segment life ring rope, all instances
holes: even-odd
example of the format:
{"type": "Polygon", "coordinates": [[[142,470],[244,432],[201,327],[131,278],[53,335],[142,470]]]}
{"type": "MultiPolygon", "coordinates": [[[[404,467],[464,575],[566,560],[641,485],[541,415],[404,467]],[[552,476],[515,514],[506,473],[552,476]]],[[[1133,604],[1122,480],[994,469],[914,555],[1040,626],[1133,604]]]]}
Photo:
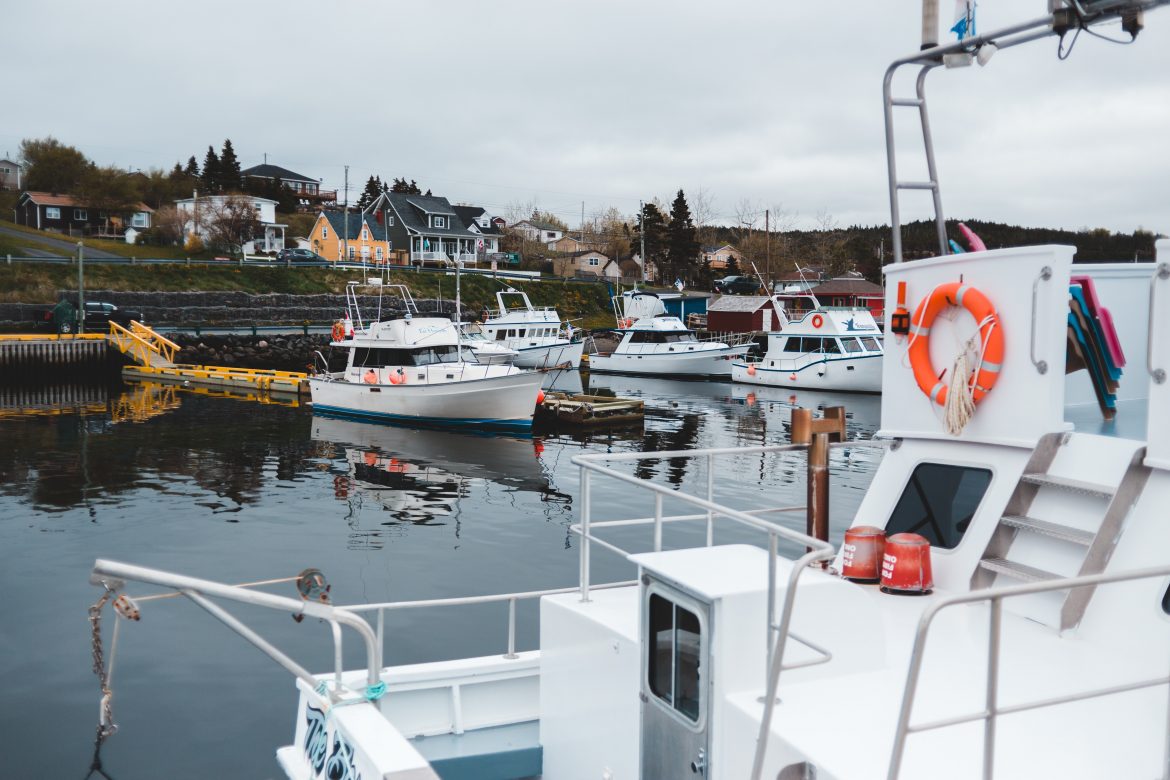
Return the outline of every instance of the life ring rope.
{"type": "Polygon", "coordinates": [[[949,432],[957,436],[970,420],[976,406],[994,387],[1002,367],[1004,352],[1004,339],[997,312],[986,295],[976,288],[961,282],[937,284],[928,296],[920,302],[911,320],[911,337],[905,353],[920,389],[932,402],[945,409],[945,422],[949,432]],[[930,362],[929,335],[935,319],[942,311],[952,306],[965,308],[976,319],[977,331],[962,347],[951,368],[950,382],[945,382],[930,362]],[[973,367],[968,359],[969,352],[976,355],[973,367]]]}

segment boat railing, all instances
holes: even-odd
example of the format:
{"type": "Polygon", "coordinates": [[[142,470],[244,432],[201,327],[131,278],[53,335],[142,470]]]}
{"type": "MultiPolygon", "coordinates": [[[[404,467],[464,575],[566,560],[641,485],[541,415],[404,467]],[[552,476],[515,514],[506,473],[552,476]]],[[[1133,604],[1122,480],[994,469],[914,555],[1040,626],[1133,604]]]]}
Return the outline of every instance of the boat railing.
{"type": "MultiPolygon", "coordinates": [[[[994,776],[997,725],[999,717],[1170,684],[1169,674],[1057,696],[1002,705],[999,701],[999,675],[1001,654],[1003,601],[1010,598],[1155,578],[1170,576],[1170,565],[1120,572],[1073,577],[972,592],[943,599],[928,607],[920,617],[911,656],[886,780],[898,780],[908,737],[913,734],[983,721],[982,779],[989,780],[994,776]],[[963,605],[982,603],[989,603],[989,623],[984,702],[983,709],[946,718],[917,723],[910,723],[924,658],[926,644],[936,617],[942,611],[963,605]]],[[[1170,766],[1170,701],[1167,703],[1167,725],[1166,762],[1170,766]]]]}
{"type": "MultiPolygon", "coordinates": [[[[377,612],[375,634],[379,648],[385,653],[385,617],[387,612],[475,605],[507,603],[506,652],[503,657],[510,659],[516,658],[516,606],[519,601],[537,600],[546,596],[569,594],[579,591],[579,587],[564,587],[531,591],[473,596],[351,605],[340,607],[354,613],[377,612]]],[[[636,579],[595,585],[594,590],[633,586],[637,584],[636,579]]]]}

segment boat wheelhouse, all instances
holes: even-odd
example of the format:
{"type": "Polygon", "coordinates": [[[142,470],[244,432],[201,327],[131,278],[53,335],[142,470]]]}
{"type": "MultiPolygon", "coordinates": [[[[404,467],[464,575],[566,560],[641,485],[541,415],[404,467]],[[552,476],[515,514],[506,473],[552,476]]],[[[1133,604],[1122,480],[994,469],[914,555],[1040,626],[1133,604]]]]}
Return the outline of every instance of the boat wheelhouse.
{"type": "Polygon", "coordinates": [[[726,377],[731,375],[732,360],[744,358],[751,345],[744,339],[732,344],[714,340],[701,340],[678,317],[660,315],[640,318],[620,330],[621,338],[612,353],[598,353],[590,356],[589,371],[598,372],[678,376],[683,377],[726,377]]]}
{"type": "Polygon", "coordinates": [[[397,291],[406,309],[403,317],[380,322],[380,309],[373,322],[364,323],[356,295],[357,282],[347,286],[348,320],[353,323],[353,334],[333,342],[332,346],[347,350],[346,368],[338,372],[323,371],[309,379],[314,412],[362,419],[435,425],[471,426],[488,429],[530,429],[542,376],[507,363],[483,363],[466,359],[457,326],[450,319],[420,316],[408,289],[397,285],[384,287],[397,291]]]}
{"type": "Polygon", "coordinates": [[[482,325],[483,336],[488,340],[497,342],[518,353],[514,361],[515,365],[529,368],[580,367],[585,342],[573,338],[572,326],[562,320],[554,307],[535,308],[525,292],[510,288],[496,293],[498,309],[494,314],[489,311],[482,325]]]}
{"type": "Polygon", "coordinates": [[[882,333],[868,309],[820,307],[806,313],[800,319],[788,321],[781,331],[768,333],[767,351],[760,360],[752,361],[735,361],[732,365],[732,381],[751,384],[817,390],[880,393],[883,355],[882,333]]]}

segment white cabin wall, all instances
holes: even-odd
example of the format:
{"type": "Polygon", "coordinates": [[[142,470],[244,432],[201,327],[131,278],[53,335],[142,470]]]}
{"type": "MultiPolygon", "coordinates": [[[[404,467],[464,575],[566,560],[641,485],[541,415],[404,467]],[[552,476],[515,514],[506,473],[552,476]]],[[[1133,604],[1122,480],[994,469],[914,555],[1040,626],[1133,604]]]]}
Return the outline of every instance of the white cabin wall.
{"type": "MultiPolygon", "coordinates": [[[[1065,427],[1063,413],[1065,380],[1064,375],[1068,303],[1068,286],[1073,249],[1064,245],[993,250],[886,265],[886,328],[882,407],[883,434],[1011,444],[1031,448],[1042,435],[1065,427]],[[1005,356],[997,384],[979,406],[963,433],[956,438],[945,431],[942,409],[918,388],[906,354],[910,338],[895,338],[890,331],[890,317],[897,306],[898,282],[907,281],[907,307],[911,313],[938,285],[961,281],[983,292],[998,312],[1005,339],[1005,356]],[[1036,359],[1047,361],[1047,372],[1041,375],[1031,360],[1031,340],[1035,342],[1036,359]],[[1032,295],[1035,286],[1037,305],[1034,339],[1032,295]],[[1044,266],[1053,272],[1047,281],[1037,281],[1044,266]]],[[[977,332],[974,318],[965,311],[957,311],[952,322],[945,313],[937,318],[930,335],[930,352],[935,373],[949,370],[960,345],[977,332]]]]}
{"type": "Polygon", "coordinates": [[[640,770],[640,703],[638,697],[640,673],[638,626],[640,607],[638,586],[592,591],[589,603],[582,603],[577,593],[542,598],[540,614],[541,677],[540,722],[544,780],[606,777],[637,778],[640,770]]]}
{"type": "MultiPolygon", "coordinates": [[[[1170,397],[1170,376],[1160,384],[1155,382],[1148,373],[1143,377],[1134,377],[1138,381],[1145,382],[1149,390],[1148,417],[1148,438],[1147,465],[1170,471],[1170,397]]],[[[1156,334],[1153,345],[1154,367],[1163,369],[1170,375],[1170,279],[1163,280],[1159,279],[1156,283],[1155,319],[1150,329],[1156,334]]],[[[1161,239],[1156,242],[1157,264],[1170,263],[1170,239],[1161,239]]],[[[1145,353],[1144,349],[1141,358],[1144,366],[1145,353]]],[[[1147,276],[1147,286],[1151,283],[1147,276]]]]}

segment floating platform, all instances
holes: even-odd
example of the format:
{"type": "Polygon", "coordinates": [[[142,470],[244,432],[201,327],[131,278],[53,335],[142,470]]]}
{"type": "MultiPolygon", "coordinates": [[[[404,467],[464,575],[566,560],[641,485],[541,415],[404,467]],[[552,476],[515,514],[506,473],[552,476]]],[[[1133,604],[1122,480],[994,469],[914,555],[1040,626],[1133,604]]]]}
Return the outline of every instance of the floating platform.
{"type": "Polygon", "coordinates": [[[555,391],[546,393],[543,401],[536,406],[535,423],[553,423],[576,426],[611,426],[641,424],[644,418],[644,402],[638,399],[619,397],[564,393],[555,391]]]}
{"type": "Polygon", "coordinates": [[[297,396],[309,396],[308,373],[213,366],[180,365],[167,366],[126,366],[122,372],[123,378],[128,380],[222,389],[249,393],[297,396]]]}

